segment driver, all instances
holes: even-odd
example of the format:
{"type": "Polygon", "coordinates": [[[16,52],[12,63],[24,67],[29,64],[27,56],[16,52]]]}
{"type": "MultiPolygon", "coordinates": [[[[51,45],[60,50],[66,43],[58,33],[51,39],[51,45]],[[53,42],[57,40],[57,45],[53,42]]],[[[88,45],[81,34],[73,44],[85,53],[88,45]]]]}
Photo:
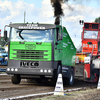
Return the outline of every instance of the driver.
{"type": "Polygon", "coordinates": [[[93,33],[91,37],[92,38],[97,38],[96,33],[93,33]]]}

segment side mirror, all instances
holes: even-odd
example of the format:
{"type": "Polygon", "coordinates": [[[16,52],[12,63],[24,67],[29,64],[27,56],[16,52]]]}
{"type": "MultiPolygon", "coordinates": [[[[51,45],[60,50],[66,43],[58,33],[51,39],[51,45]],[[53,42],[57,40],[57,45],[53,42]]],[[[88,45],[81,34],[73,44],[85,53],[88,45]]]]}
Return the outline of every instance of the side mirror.
{"type": "Polygon", "coordinates": [[[58,40],[62,40],[63,38],[63,34],[62,33],[58,33],[58,40]]]}
{"type": "Polygon", "coordinates": [[[7,38],[7,31],[5,29],[4,34],[4,39],[6,42],[7,38]]]}

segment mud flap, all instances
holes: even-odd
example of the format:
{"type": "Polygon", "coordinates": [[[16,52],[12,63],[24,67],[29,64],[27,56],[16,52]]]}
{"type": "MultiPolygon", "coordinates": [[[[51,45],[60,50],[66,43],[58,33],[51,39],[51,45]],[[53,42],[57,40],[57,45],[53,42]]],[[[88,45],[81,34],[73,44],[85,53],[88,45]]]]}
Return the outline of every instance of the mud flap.
{"type": "Polygon", "coordinates": [[[84,78],[90,78],[90,64],[85,64],[84,69],[84,78]]]}

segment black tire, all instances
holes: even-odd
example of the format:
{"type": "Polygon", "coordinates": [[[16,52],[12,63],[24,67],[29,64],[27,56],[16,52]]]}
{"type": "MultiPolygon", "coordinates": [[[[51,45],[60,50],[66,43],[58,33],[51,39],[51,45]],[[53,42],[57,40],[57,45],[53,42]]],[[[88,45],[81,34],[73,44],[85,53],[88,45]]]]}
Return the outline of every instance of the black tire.
{"type": "Polygon", "coordinates": [[[21,78],[19,74],[18,76],[17,74],[11,77],[11,79],[12,83],[15,84],[19,84],[21,82],[21,78]]]}
{"type": "Polygon", "coordinates": [[[73,85],[74,81],[74,69],[72,67],[70,70],[70,76],[66,78],[64,78],[64,84],[67,85],[73,85]]]}
{"type": "Polygon", "coordinates": [[[54,75],[52,81],[52,85],[55,85],[59,74],[61,69],[61,64],[58,64],[58,66],[54,73],[54,75]]]}
{"type": "Polygon", "coordinates": [[[58,64],[57,75],[56,73],[57,77],[58,79],[58,76],[61,70],[61,64],[58,64]]]}

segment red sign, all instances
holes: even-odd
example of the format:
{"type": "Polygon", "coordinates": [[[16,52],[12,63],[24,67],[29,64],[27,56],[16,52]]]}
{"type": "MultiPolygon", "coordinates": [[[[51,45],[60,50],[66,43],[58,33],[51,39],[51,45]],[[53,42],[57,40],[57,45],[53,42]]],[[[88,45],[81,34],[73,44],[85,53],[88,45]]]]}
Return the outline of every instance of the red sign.
{"type": "Polygon", "coordinates": [[[98,45],[97,41],[92,41],[92,44],[88,44],[88,43],[90,41],[86,40],[82,42],[82,46],[83,52],[92,53],[92,50],[94,55],[97,54],[98,50],[98,46],[97,43],[98,45]]]}
{"type": "Polygon", "coordinates": [[[99,29],[99,23],[84,23],[84,28],[87,29],[99,29]]]}
{"type": "Polygon", "coordinates": [[[89,29],[92,29],[92,24],[89,24],[89,29]]]}

